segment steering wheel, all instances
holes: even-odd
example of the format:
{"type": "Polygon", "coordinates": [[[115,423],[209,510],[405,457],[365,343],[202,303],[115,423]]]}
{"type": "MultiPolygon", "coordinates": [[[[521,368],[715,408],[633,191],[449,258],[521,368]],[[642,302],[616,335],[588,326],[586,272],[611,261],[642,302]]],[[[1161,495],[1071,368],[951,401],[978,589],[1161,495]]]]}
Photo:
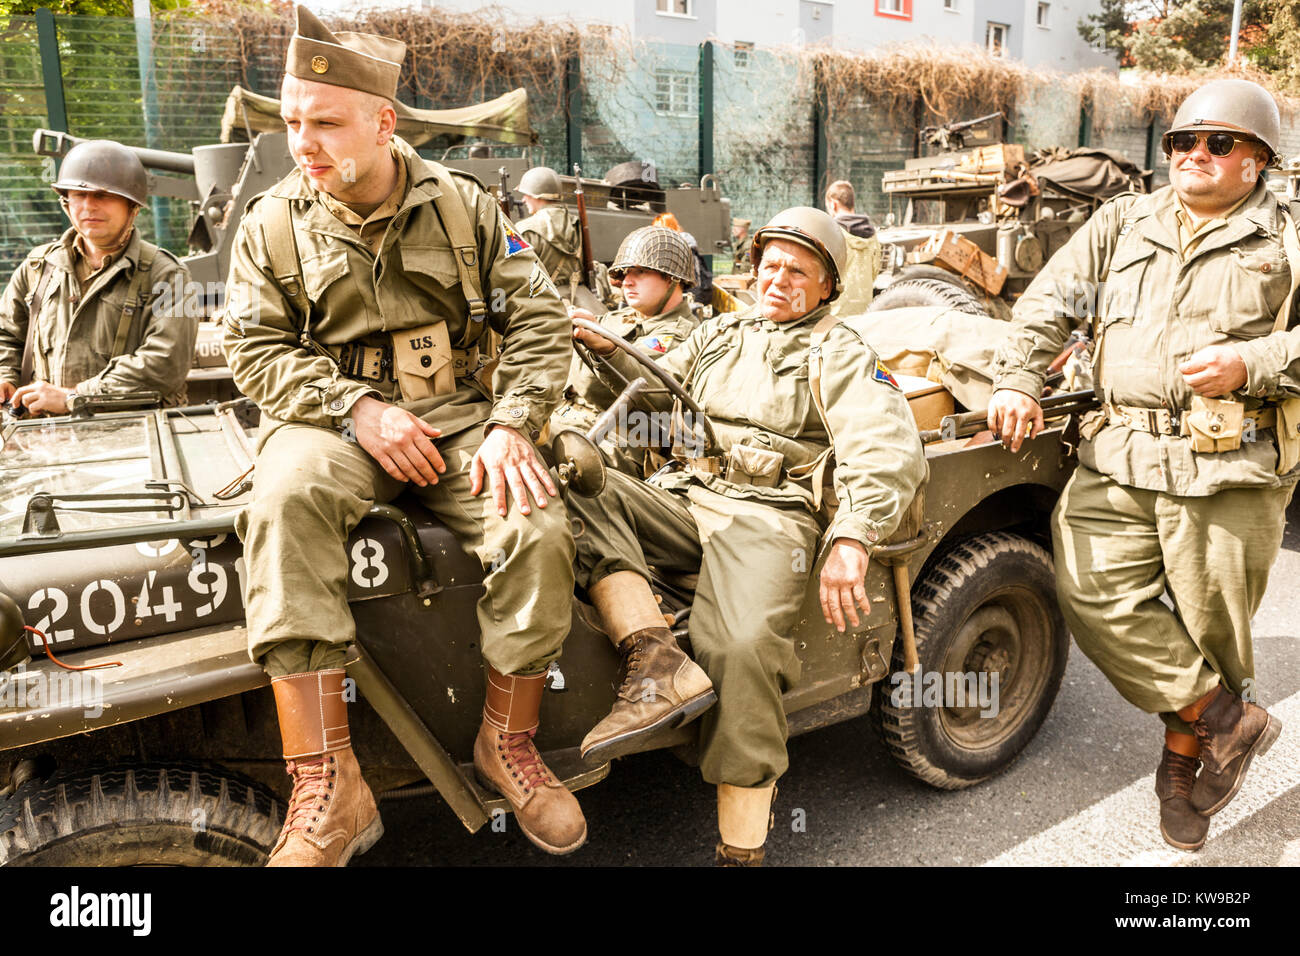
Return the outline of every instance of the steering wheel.
{"type": "MultiPolygon", "coordinates": [[[[597,334],[631,357],[691,413],[691,421],[702,426],[706,441],[706,451],[718,447],[712,422],[676,379],[632,344],[599,324],[590,320],[575,317],[571,320],[573,325],[583,330],[597,334]]],[[[599,378],[605,378],[600,369],[605,370],[609,377],[619,384],[621,393],[631,386],[633,381],[644,380],[643,376],[630,380],[605,356],[593,351],[582,342],[575,338],[573,344],[575,351],[584,364],[599,378]]]]}

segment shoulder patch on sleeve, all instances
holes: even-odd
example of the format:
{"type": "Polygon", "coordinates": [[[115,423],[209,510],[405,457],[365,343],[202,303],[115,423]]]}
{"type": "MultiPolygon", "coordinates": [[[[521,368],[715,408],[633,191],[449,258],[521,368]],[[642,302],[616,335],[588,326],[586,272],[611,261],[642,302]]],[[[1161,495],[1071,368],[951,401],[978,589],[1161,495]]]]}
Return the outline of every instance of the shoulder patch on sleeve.
{"type": "Polygon", "coordinates": [[[672,347],[674,336],[666,333],[662,333],[646,340],[645,345],[652,350],[661,353],[665,353],[672,347]]]}
{"type": "Polygon", "coordinates": [[[875,365],[872,377],[876,381],[887,384],[901,391],[901,388],[884,363],[877,359],[875,365]]]}
{"type": "Polygon", "coordinates": [[[498,214],[506,245],[506,258],[515,255],[531,248],[530,244],[523,238],[503,213],[499,212],[498,214]]]}

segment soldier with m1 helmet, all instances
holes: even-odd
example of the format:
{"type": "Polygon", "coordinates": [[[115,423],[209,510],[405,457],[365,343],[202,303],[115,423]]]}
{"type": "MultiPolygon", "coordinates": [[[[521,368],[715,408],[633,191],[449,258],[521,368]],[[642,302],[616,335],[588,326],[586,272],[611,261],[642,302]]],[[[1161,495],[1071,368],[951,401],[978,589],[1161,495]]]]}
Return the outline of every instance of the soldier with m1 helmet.
{"type": "MultiPolygon", "coordinates": [[[[627,306],[599,317],[600,323],[656,359],[680,345],[698,325],[686,293],[695,281],[694,256],[683,234],[661,226],[647,226],[634,230],[623,240],[609,272],[620,283],[627,306]]],[[[586,431],[616,395],[574,356],[564,401],[552,416],[552,428],[586,431]]],[[[636,477],[642,474],[639,457],[626,454],[614,444],[601,442],[611,462],[636,477]]],[[[571,308],[570,316],[596,321],[596,317],[585,309],[571,308]]]]}
{"type": "Polygon", "coordinates": [[[1300,394],[1300,330],[1295,329],[1294,291],[1300,276],[1300,249],[1293,212],[1266,187],[1262,171],[1278,162],[1281,117],[1272,96],[1256,83],[1231,78],[1210,82],[1185,99],[1161,143],[1170,161],[1170,185],[1149,195],[1121,195],[1102,206],[1041,271],[1013,309],[1017,329],[998,354],[988,425],[1013,451],[1044,426],[1039,398],[1047,366],[1074,326],[1094,312],[1094,378],[1103,407],[1080,420],[1079,464],[1052,514],[1055,562],[1060,603],[1075,639],[1126,700],[1164,722],[1164,747],[1155,778],[1162,838],[1179,849],[1197,850],[1205,843],[1210,818],[1236,796],[1253,757],[1264,752],[1280,733],[1280,721],[1258,705],[1250,622],[1259,606],[1283,535],[1286,508],[1297,482],[1297,398],[1300,394]]]}
{"type": "Polygon", "coordinates": [[[529,215],[516,224],[517,230],[530,244],[554,283],[562,290],[569,286],[573,273],[582,271],[581,231],[577,218],[567,210],[561,202],[561,184],[558,174],[550,168],[540,166],[529,169],[521,178],[518,187],[529,215]]]}
{"type": "Polygon", "coordinates": [[[16,270],[0,300],[0,399],[34,414],[60,415],[75,411],[84,397],[109,392],[157,391],[167,405],[183,404],[186,394],[186,374],[192,364],[198,318],[182,314],[183,297],[173,294],[190,280],[187,270],[173,255],[144,240],[134,221],[147,196],[147,174],[141,162],[131,150],[113,141],[90,141],[77,144],[64,158],[59,176],[53,187],[72,226],[59,239],[34,248],[16,270]]]}
{"type": "MultiPolygon", "coordinates": [[[[869,553],[898,529],[928,471],[919,436],[903,393],[858,330],[829,318],[831,304],[841,291],[846,241],[829,215],[807,206],[784,210],[754,235],[751,256],[757,271],[758,302],[745,310],[708,319],[658,362],[707,413],[717,436],[717,449],[684,437],[683,468],[658,472],[647,482],[610,470],[606,490],[595,498],[567,497],[569,508],[584,530],[577,538],[577,580],[586,590],[623,658],[625,677],[611,712],[582,741],[584,758],[602,760],[651,747],[657,733],[700,716],[699,753],[703,780],[717,787],[719,840],[714,859],[722,865],[756,865],[763,859],[776,782],[788,765],[782,694],[800,678],[800,658],[789,636],[803,603],[810,575],[821,561],[819,597],[826,622],[857,628],[872,607],[864,586],[869,553]],[[699,574],[690,620],[690,640],[698,667],[680,651],[650,588],[650,566],[669,573],[699,574]],[[821,512],[822,479],[832,468],[839,509],[829,524],[821,512]],[[810,368],[813,342],[818,342],[816,371],[810,368]]],[[[628,377],[638,374],[629,357],[592,332],[576,328],[573,335],[628,377]]]]}

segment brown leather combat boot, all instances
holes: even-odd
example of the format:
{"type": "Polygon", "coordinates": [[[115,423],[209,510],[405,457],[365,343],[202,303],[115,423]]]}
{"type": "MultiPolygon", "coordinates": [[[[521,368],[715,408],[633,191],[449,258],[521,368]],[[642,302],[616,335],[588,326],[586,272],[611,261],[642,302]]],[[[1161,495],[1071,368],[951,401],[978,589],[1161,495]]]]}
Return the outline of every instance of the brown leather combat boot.
{"type": "Polygon", "coordinates": [[[636,630],[617,645],[622,656],[620,688],[612,711],[587,734],[581,745],[581,756],[591,763],[601,763],[645,748],[655,734],[682,726],[697,717],[716,702],[717,696],[706,673],[681,650],[671,632],[665,626],[636,630]]]}
{"type": "Polygon", "coordinates": [[[717,845],[715,851],[715,865],[722,867],[762,867],[766,849],[762,846],[751,849],[744,849],[733,847],[721,841],[717,845]]]}
{"type": "Polygon", "coordinates": [[[1193,807],[1190,798],[1200,763],[1198,759],[1177,753],[1165,747],[1155,778],[1155,790],[1160,802],[1160,832],[1165,841],[1176,848],[1193,851],[1198,850],[1205,844],[1209,826],[1209,817],[1201,814],[1193,807]]]}
{"type": "Polygon", "coordinates": [[[546,675],[503,675],[488,665],[484,716],[474,747],[474,764],[477,776],[483,785],[501,794],[512,806],[521,830],[538,847],[551,854],[569,854],[582,846],[587,837],[587,825],[576,798],[549,770],[532,741],[539,724],[540,703],[546,675]]]}
{"type": "Polygon", "coordinates": [[[1265,754],[1280,734],[1282,723],[1258,705],[1243,700],[1220,685],[1218,693],[1191,724],[1201,748],[1202,769],[1191,792],[1191,802],[1198,812],[1208,816],[1218,812],[1238,793],[1253,756],[1265,754]]]}
{"type": "Polygon", "coordinates": [[[384,833],[372,792],[364,781],[352,750],[343,691],[344,670],[340,668],[272,678],[287,769],[295,782],[284,825],[266,866],[346,866],[352,857],[371,848],[384,833]]]}

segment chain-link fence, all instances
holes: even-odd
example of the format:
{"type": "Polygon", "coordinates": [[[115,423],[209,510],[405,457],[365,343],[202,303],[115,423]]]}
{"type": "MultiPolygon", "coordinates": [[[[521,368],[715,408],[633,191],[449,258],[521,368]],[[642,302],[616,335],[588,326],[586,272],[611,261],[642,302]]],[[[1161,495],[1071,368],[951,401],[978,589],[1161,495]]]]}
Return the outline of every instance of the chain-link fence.
{"type": "MultiPolygon", "coordinates": [[[[996,109],[978,90],[949,98],[951,115],[936,116],[921,108],[922,95],[900,116],[899,97],[864,84],[829,102],[818,78],[818,59],[806,51],[769,50],[715,43],[708,59],[698,46],[635,43],[611,33],[589,32],[570,44],[532,47],[533,73],[484,68],[482,51],[476,68],[437,70],[426,60],[428,44],[413,44],[399,97],[419,108],[451,107],[489,99],[522,84],[530,93],[531,120],[542,146],[534,155],[561,172],[580,158],[585,176],[600,177],[613,166],[631,160],[650,160],[664,186],[698,182],[704,173],[714,173],[737,215],[761,223],[783,207],[820,203],[826,185],[841,177],[855,184],[859,211],[882,220],[891,208],[880,187],[882,175],[917,154],[917,127],[974,117],[996,109]],[[541,74],[548,54],[559,65],[560,76],[541,74]],[[570,101],[556,91],[576,84],[579,96],[570,101]],[[701,62],[711,62],[712,82],[701,82],[701,62]],[[581,110],[571,117],[565,106],[581,100],[581,110]],[[701,149],[701,133],[711,137],[711,149],[701,149]]],[[[291,26],[287,18],[269,19],[259,30],[188,14],[142,21],[100,17],[58,17],[54,20],[68,129],[73,135],[183,152],[218,140],[223,103],[234,85],[275,96],[291,26]]],[[[0,27],[0,212],[0,266],[7,274],[31,247],[58,235],[66,225],[49,186],[55,165],[32,154],[32,132],[50,123],[36,18],[12,17],[0,27]]],[[[1041,82],[1028,85],[1007,112],[1007,133],[1028,148],[1089,144],[1118,149],[1139,165],[1155,162],[1158,183],[1168,178],[1157,140],[1167,121],[1123,100],[1105,105],[1095,120],[1082,105],[1079,84],[1041,82]]],[[[140,223],[146,233],[177,254],[185,254],[192,210],[186,201],[157,198],[143,212],[140,223]]],[[[516,40],[497,29],[486,41],[509,64],[516,40]]],[[[1300,147],[1300,133],[1287,126],[1283,144],[1289,153],[1300,147]]],[[[424,152],[440,159],[442,146],[424,152]]]]}

